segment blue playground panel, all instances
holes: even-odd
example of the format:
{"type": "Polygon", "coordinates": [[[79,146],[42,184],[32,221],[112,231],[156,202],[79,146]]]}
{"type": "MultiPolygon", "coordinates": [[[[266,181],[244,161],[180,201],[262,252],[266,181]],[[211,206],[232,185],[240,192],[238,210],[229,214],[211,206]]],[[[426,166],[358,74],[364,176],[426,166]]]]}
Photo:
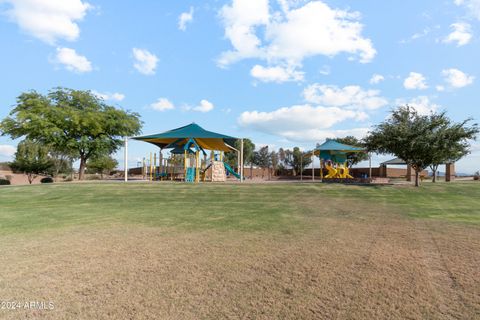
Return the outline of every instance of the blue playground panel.
{"type": "Polygon", "coordinates": [[[186,177],[185,181],[188,182],[195,182],[196,172],[196,168],[193,168],[189,167],[188,169],[187,167],[186,177]]]}

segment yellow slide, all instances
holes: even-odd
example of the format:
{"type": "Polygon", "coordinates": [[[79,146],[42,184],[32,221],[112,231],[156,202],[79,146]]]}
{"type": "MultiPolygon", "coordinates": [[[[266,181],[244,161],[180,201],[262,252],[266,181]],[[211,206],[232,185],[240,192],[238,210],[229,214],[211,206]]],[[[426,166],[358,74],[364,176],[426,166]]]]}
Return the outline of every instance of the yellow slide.
{"type": "Polygon", "coordinates": [[[354,177],[349,174],[349,170],[347,166],[345,164],[343,165],[339,165],[338,168],[338,177],[344,179],[348,178],[352,179],[354,177]]]}
{"type": "Polygon", "coordinates": [[[338,173],[336,169],[329,163],[326,163],[325,168],[327,169],[328,173],[325,177],[326,178],[336,178],[336,177],[338,173]]]}

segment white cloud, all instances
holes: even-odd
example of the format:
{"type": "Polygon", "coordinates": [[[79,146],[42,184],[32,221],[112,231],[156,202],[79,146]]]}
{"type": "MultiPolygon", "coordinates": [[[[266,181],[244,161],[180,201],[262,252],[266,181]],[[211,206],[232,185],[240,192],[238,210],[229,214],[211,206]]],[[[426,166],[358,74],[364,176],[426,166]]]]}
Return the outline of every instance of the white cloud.
{"type": "Polygon", "coordinates": [[[377,84],[385,80],[384,76],[380,74],[374,74],[369,81],[370,84],[377,84]]]}
{"type": "Polygon", "coordinates": [[[157,66],[159,60],[157,56],[145,49],[133,48],[132,50],[135,61],[134,66],[139,72],[145,75],[151,75],[155,74],[155,70],[157,66]]]}
{"type": "Polygon", "coordinates": [[[80,33],[80,29],[77,22],[82,20],[88,11],[92,7],[89,3],[78,0],[6,0],[5,2],[9,3],[13,6],[7,12],[8,17],[13,21],[18,24],[23,31],[51,45],[55,44],[58,39],[64,39],[69,41],[73,41],[77,39],[80,33]]]}
{"type": "Polygon", "coordinates": [[[232,0],[231,4],[223,6],[220,12],[225,28],[225,36],[231,43],[233,50],[222,53],[218,61],[220,66],[226,66],[237,61],[248,58],[256,58],[268,61],[270,65],[278,64],[285,65],[295,68],[301,67],[303,59],[317,55],[334,56],[341,53],[347,53],[364,63],[369,62],[375,57],[376,51],[373,46],[371,40],[362,36],[363,25],[359,21],[360,15],[356,12],[331,8],[322,1],[312,1],[300,6],[298,1],[281,1],[282,12],[272,12],[269,0],[232,0]]]}
{"type": "Polygon", "coordinates": [[[406,89],[411,90],[416,89],[420,90],[424,90],[428,88],[428,86],[426,83],[426,78],[420,73],[414,72],[410,72],[409,76],[405,79],[403,84],[406,89]]]}
{"type": "Polygon", "coordinates": [[[79,73],[83,73],[92,71],[92,66],[90,61],[84,56],[78,54],[74,49],[68,48],[57,48],[56,62],[64,65],[67,70],[79,73]]]}
{"type": "Polygon", "coordinates": [[[443,39],[444,44],[445,43],[456,43],[457,47],[459,47],[468,44],[471,40],[472,38],[471,25],[467,23],[461,22],[457,22],[459,23],[454,23],[450,26],[453,30],[447,37],[443,39]]]}
{"type": "Polygon", "coordinates": [[[189,10],[190,11],[181,13],[178,19],[178,29],[182,31],[185,31],[188,23],[191,23],[193,20],[194,8],[192,7],[191,6],[189,10]]]}
{"type": "Polygon", "coordinates": [[[103,100],[122,101],[125,97],[125,95],[120,93],[114,93],[106,92],[102,93],[94,90],[92,90],[92,93],[99,98],[103,99],[103,100]]]}
{"type": "Polygon", "coordinates": [[[318,140],[326,134],[332,134],[333,130],[326,130],[339,123],[349,120],[363,120],[368,116],[363,112],[342,109],[337,107],[325,107],[319,106],[315,107],[307,104],[280,108],[270,112],[248,111],[242,113],[238,120],[239,125],[243,127],[270,134],[277,135],[292,140],[310,140],[308,141],[318,140]]]}
{"type": "Polygon", "coordinates": [[[175,109],[175,107],[172,102],[171,102],[166,98],[159,98],[158,100],[150,105],[150,108],[154,110],[162,112],[164,111],[171,110],[175,109]]]}
{"type": "Polygon", "coordinates": [[[303,91],[303,95],[306,101],[312,103],[334,107],[344,107],[348,109],[369,110],[377,109],[387,105],[388,100],[380,96],[380,91],[376,90],[365,90],[358,86],[353,85],[340,88],[333,85],[326,85],[314,84],[309,86],[303,91]]]}
{"type": "Polygon", "coordinates": [[[451,87],[456,88],[461,88],[469,85],[472,84],[475,78],[474,76],[470,76],[459,70],[454,68],[449,68],[451,69],[446,69],[442,71],[442,75],[444,76],[445,80],[451,87]]]}
{"type": "Polygon", "coordinates": [[[408,100],[404,99],[397,99],[395,104],[399,106],[403,106],[407,105],[411,107],[416,110],[419,114],[426,115],[427,115],[440,109],[442,107],[441,106],[430,101],[430,98],[426,96],[420,96],[408,100]]]}
{"type": "Polygon", "coordinates": [[[459,6],[464,6],[467,10],[468,13],[475,18],[479,20],[480,20],[480,0],[454,0],[454,3],[459,6]]]}
{"type": "Polygon", "coordinates": [[[11,145],[0,145],[0,156],[8,157],[12,157],[16,152],[16,147],[15,147],[11,145]]]}
{"type": "Polygon", "coordinates": [[[260,65],[255,65],[251,70],[251,76],[263,82],[275,82],[280,83],[290,81],[302,81],[304,78],[304,73],[299,71],[295,71],[294,69],[289,67],[285,68],[280,66],[270,67],[264,67],[260,65]]]}
{"type": "Polygon", "coordinates": [[[442,85],[438,85],[435,87],[438,92],[442,92],[445,91],[445,87],[442,85]]]}
{"type": "Polygon", "coordinates": [[[191,109],[194,111],[205,113],[210,111],[214,109],[214,105],[210,102],[204,99],[202,100],[201,100],[199,105],[191,109]]]}

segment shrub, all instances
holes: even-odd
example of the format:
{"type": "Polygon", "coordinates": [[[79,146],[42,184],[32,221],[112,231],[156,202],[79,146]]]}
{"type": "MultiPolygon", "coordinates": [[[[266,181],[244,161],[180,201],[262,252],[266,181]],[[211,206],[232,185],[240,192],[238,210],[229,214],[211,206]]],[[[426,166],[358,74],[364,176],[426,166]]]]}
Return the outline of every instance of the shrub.
{"type": "Polygon", "coordinates": [[[40,182],[43,183],[52,183],[54,182],[53,178],[49,177],[45,177],[41,179],[40,182]]]}
{"type": "Polygon", "coordinates": [[[474,175],[473,179],[476,180],[480,180],[480,171],[477,171],[474,175]]]}
{"type": "Polygon", "coordinates": [[[0,185],[9,185],[11,184],[9,180],[1,178],[0,179],[0,185]]]}

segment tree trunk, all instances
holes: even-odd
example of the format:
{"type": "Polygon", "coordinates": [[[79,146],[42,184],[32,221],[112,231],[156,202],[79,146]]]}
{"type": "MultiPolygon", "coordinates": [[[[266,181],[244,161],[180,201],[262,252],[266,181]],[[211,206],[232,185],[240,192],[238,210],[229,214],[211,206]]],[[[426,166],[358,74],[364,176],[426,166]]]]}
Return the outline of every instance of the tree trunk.
{"type": "Polygon", "coordinates": [[[419,187],[420,183],[419,182],[419,172],[416,168],[415,171],[415,187],[419,187]]]}
{"type": "Polygon", "coordinates": [[[86,160],[87,160],[85,156],[81,154],[80,159],[79,176],[79,180],[83,180],[84,178],[84,174],[86,166],[86,160]]]}
{"type": "Polygon", "coordinates": [[[27,173],[27,176],[29,184],[33,184],[32,183],[35,178],[33,174],[29,173],[28,175],[27,173]]]}
{"type": "Polygon", "coordinates": [[[437,178],[437,174],[438,166],[438,165],[430,167],[431,168],[433,173],[432,176],[432,182],[435,183],[437,178]]]}

